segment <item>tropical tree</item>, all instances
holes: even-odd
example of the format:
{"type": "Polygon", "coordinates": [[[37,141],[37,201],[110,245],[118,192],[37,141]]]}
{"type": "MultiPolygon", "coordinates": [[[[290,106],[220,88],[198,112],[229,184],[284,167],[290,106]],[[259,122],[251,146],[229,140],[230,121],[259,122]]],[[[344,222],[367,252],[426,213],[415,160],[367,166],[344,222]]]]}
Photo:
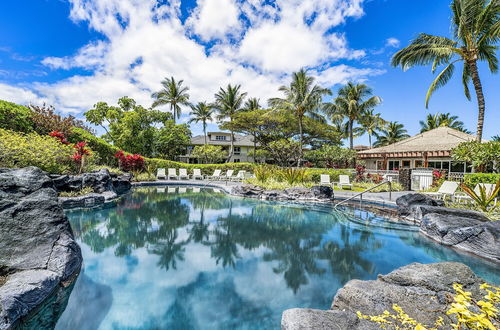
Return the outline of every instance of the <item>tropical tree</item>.
{"type": "Polygon", "coordinates": [[[492,137],[491,140],[495,142],[500,142],[500,135],[496,135],[492,137]]]}
{"type": "Polygon", "coordinates": [[[289,86],[281,86],[278,90],[284,93],[284,98],[272,98],[268,100],[269,104],[273,109],[281,111],[283,110],[292,112],[298,120],[300,152],[300,159],[303,155],[303,122],[305,114],[317,114],[323,104],[322,99],[323,95],[331,95],[331,91],[314,84],[314,79],[312,76],[308,76],[305,69],[301,69],[301,70],[292,74],[292,81],[289,86]]]}
{"type": "Polygon", "coordinates": [[[260,104],[260,100],[257,98],[250,98],[248,99],[247,99],[243,107],[243,110],[246,111],[252,111],[257,110],[261,108],[260,104]]]}
{"type": "Polygon", "coordinates": [[[419,131],[422,133],[434,129],[438,127],[449,127],[464,132],[469,132],[465,128],[463,122],[458,120],[458,116],[453,116],[449,113],[437,113],[433,115],[432,114],[428,114],[425,121],[420,121],[421,130],[419,131]]]}
{"type": "Polygon", "coordinates": [[[496,73],[498,69],[497,46],[495,45],[500,39],[500,2],[496,0],[453,0],[451,5],[453,33],[452,39],[444,37],[422,33],[406,47],[397,52],[392,59],[392,66],[400,66],[404,71],[416,65],[432,65],[432,73],[441,65],[446,65],[431,84],[427,92],[425,103],[427,108],[431,96],[435,90],[445,85],[452,77],[457,62],[463,62],[462,79],[465,95],[469,101],[471,97],[468,85],[472,79],[478,104],[478,116],[476,138],[479,143],[482,139],[485,109],[485,100],[477,65],[477,61],[486,61],[492,73],[496,73]]]}
{"type": "Polygon", "coordinates": [[[183,85],[183,80],[176,81],[173,77],[169,78],[165,78],[161,83],[163,87],[160,91],[153,93],[152,96],[155,100],[152,105],[152,109],[158,106],[169,105],[173,116],[174,124],[176,118],[180,118],[181,114],[181,106],[186,106],[190,105],[189,100],[190,97],[188,93],[189,88],[183,85]]]}
{"type": "Polygon", "coordinates": [[[338,91],[338,97],[335,98],[334,102],[326,105],[324,110],[334,119],[345,118],[347,119],[349,142],[350,148],[353,149],[353,142],[355,134],[356,134],[354,126],[355,122],[359,122],[363,115],[372,109],[381,102],[381,98],[377,96],[372,96],[372,89],[364,84],[356,84],[352,82],[349,82],[338,91]]]}
{"type": "MultiPolygon", "coordinates": [[[[242,110],[243,101],[247,94],[246,92],[240,92],[241,85],[231,86],[233,85],[229,84],[225,89],[221,87],[218,93],[215,94],[215,100],[216,98],[215,107],[219,111],[218,119],[221,121],[227,119],[232,123],[235,114],[242,110]]],[[[233,156],[234,150],[234,131],[230,128],[231,136],[231,141],[230,152],[228,156],[228,160],[233,156]]]]}
{"type": "Polygon", "coordinates": [[[404,125],[395,121],[393,122],[389,122],[385,130],[383,130],[382,134],[377,136],[377,140],[374,144],[375,147],[379,147],[384,146],[395,143],[399,141],[409,137],[405,128],[404,130],[404,125]]]}
{"type": "Polygon", "coordinates": [[[189,123],[196,122],[194,123],[202,122],[203,129],[204,135],[204,144],[207,145],[207,135],[206,133],[207,121],[211,121],[214,111],[213,105],[209,104],[206,102],[200,102],[195,105],[190,105],[192,110],[189,115],[193,117],[189,121],[189,123]]]}
{"type": "Polygon", "coordinates": [[[372,136],[376,134],[384,129],[387,123],[383,118],[382,120],[380,112],[375,114],[373,109],[371,109],[364,112],[359,120],[360,127],[358,127],[358,134],[362,135],[363,134],[368,134],[370,149],[372,146],[372,136]]]}

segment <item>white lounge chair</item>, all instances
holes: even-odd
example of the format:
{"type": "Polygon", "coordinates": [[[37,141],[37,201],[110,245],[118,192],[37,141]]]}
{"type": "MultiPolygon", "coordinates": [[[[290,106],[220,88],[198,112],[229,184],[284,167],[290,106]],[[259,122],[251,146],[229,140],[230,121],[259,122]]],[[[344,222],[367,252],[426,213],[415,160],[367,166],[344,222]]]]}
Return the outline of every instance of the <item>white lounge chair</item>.
{"type": "Polygon", "coordinates": [[[191,179],[195,180],[197,179],[201,179],[202,181],[204,177],[203,176],[200,169],[193,169],[193,174],[191,175],[191,179]]]}
{"type": "Polygon", "coordinates": [[[157,192],[160,193],[165,193],[165,187],[161,187],[163,188],[157,188],[157,192]]]}
{"type": "Polygon", "coordinates": [[[242,170],[241,170],[239,171],[238,171],[237,175],[231,178],[232,181],[243,181],[245,178],[246,171],[242,170]]]}
{"type": "Polygon", "coordinates": [[[167,189],[167,193],[175,193],[176,192],[176,188],[174,187],[168,187],[167,189]]]}
{"type": "Polygon", "coordinates": [[[350,183],[350,179],[348,175],[339,175],[339,181],[337,184],[339,188],[339,189],[343,189],[345,187],[349,187],[349,189],[352,189],[353,185],[350,183]]]}
{"type": "Polygon", "coordinates": [[[444,181],[440,187],[439,188],[437,192],[424,192],[424,194],[431,196],[431,197],[444,200],[447,197],[453,197],[453,196],[456,192],[459,186],[459,182],[449,181],[444,181]]]}
{"type": "MultiPolygon", "coordinates": [[[[495,184],[482,183],[479,183],[474,187],[474,191],[479,197],[480,193],[480,186],[483,186],[485,189],[486,196],[490,196],[495,188],[495,184]]],[[[453,196],[454,200],[455,201],[459,203],[466,203],[473,202],[473,199],[468,195],[462,192],[463,193],[457,193],[453,196]]],[[[498,198],[494,198],[494,204],[496,205],[498,198]]]]}
{"type": "Polygon", "coordinates": [[[225,175],[223,173],[220,177],[221,180],[227,180],[227,181],[231,180],[233,176],[234,170],[228,170],[225,175]]]}
{"type": "Polygon", "coordinates": [[[178,190],[179,193],[186,193],[187,192],[187,188],[185,187],[179,187],[178,190]]]}
{"type": "Polygon", "coordinates": [[[205,177],[207,178],[205,179],[214,180],[219,180],[221,176],[221,170],[217,169],[216,171],[215,169],[213,175],[205,177]]]}
{"type": "Polygon", "coordinates": [[[178,179],[189,179],[189,176],[187,172],[187,169],[179,169],[179,172],[178,179]]]}
{"type": "Polygon", "coordinates": [[[156,174],[157,179],[166,179],[166,175],[165,168],[158,168],[157,171],[157,176],[156,174]]]}
{"type": "Polygon", "coordinates": [[[202,190],[198,187],[193,187],[192,191],[195,193],[198,193],[202,190]]]}
{"type": "Polygon", "coordinates": [[[170,178],[178,179],[178,177],[176,173],[176,169],[174,168],[169,168],[168,171],[167,179],[170,180],[170,178]]]}
{"type": "Polygon", "coordinates": [[[320,185],[330,185],[332,184],[330,179],[330,175],[326,174],[321,174],[320,177],[320,185]]]}

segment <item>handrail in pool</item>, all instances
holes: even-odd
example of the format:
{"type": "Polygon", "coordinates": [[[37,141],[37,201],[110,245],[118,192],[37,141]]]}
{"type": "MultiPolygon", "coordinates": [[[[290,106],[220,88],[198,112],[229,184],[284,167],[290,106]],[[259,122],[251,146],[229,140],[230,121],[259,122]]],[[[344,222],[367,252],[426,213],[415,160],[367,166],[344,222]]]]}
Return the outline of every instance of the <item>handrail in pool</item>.
{"type": "Polygon", "coordinates": [[[335,209],[340,205],[354,199],[355,198],[359,196],[360,198],[360,202],[362,202],[362,196],[363,194],[372,190],[382,185],[387,184],[388,184],[389,188],[389,200],[392,200],[392,182],[387,180],[380,183],[361,192],[350,197],[335,204],[334,207],[335,209]]]}

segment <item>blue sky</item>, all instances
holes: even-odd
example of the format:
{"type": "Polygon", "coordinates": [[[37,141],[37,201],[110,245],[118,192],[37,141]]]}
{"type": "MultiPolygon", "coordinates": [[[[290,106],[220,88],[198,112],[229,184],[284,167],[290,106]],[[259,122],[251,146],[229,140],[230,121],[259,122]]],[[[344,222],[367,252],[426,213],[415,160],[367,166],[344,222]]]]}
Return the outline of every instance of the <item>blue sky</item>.
{"type": "MultiPolygon", "coordinates": [[[[253,0],[249,1],[229,0],[166,1],[142,0],[5,0],[0,2],[0,98],[20,103],[51,103],[61,112],[80,115],[98,101],[113,103],[121,96],[129,95],[148,107],[151,103],[150,93],[158,89],[161,78],[172,75],[190,85],[192,101],[211,101],[219,86],[238,82],[249,94],[265,101],[268,97],[279,95],[277,87],[288,82],[290,72],[305,66],[324,87],[335,89],[348,80],[363,81],[373,87],[375,95],[382,97],[383,102],[377,109],[385,119],[402,122],[412,135],[419,131],[419,123],[428,113],[449,112],[460,117],[470,131],[476,131],[477,103],[467,101],[463,94],[459,73],[432,97],[429,109],[424,108],[424,96],[433,76],[428,67],[415,68],[405,72],[389,66],[390,57],[398,47],[406,45],[419,32],[449,36],[449,0],[308,0],[253,0]]],[[[480,70],[487,102],[485,129],[486,138],[500,133],[500,87],[498,75],[493,75],[481,64],[480,70]]],[[[355,143],[367,143],[367,138],[362,136],[355,143]]],[[[200,126],[192,126],[195,135],[201,131],[200,126]]],[[[182,120],[187,121],[187,108],[182,120]]],[[[209,129],[217,129],[213,123],[209,129]]]]}

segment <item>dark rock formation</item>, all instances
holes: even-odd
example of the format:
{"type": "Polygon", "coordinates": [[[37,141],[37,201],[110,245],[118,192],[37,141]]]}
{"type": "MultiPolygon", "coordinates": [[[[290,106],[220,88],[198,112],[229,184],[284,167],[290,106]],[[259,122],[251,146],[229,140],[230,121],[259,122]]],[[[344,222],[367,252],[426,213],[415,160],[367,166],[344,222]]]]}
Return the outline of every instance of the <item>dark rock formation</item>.
{"type": "Polygon", "coordinates": [[[423,194],[414,193],[410,193],[400,197],[396,199],[396,203],[398,207],[399,214],[406,216],[412,214],[412,207],[419,205],[442,206],[444,205],[444,202],[440,200],[435,200],[428,196],[423,194]]]}
{"type": "Polygon", "coordinates": [[[267,191],[262,188],[249,184],[242,184],[244,185],[235,186],[232,191],[232,194],[245,197],[251,197],[269,200],[329,200],[333,199],[333,189],[328,186],[313,186],[312,188],[296,187],[290,188],[283,190],[269,190],[267,191]]]}
{"type": "Polygon", "coordinates": [[[463,217],[453,214],[428,213],[423,218],[421,222],[420,232],[442,244],[460,249],[500,263],[500,221],[490,221],[486,222],[470,217],[463,217]]]}
{"type": "Polygon", "coordinates": [[[462,217],[471,219],[471,221],[479,221],[486,222],[490,221],[485,215],[477,211],[471,210],[462,209],[450,208],[439,206],[417,205],[413,205],[411,208],[411,217],[415,220],[421,221],[428,214],[439,214],[451,217],[462,217]]]}
{"type": "Polygon", "coordinates": [[[341,289],[337,292],[330,311],[303,309],[291,309],[284,312],[282,316],[282,330],[303,329],[379,329],[379,325],[363,320],[359,320],[356,315],[357,310],[366,315],[380,315],[386,310],[391,311],[393,303],[399,305],[407,314],[423,324],[432,326],[439,316],[444,316],[454,293],[452,286],[453,282],[462,284],[465,290],[471,292],[474,299],[482,297],[478,287],[485,281],[475,275],[470,268],[461,263],[449,262],[442,263],[426,264],[414,263],[400,268],[386,275],[380,275],[377,280],[371,281],[351,280],[341,289]]]}
{"type": "Polygon", "coordinates": [[[118,197],[118,196],[127,192],[131,189],[131,174],[118,175],[114,173],[110,173],[106,168],[100,170],[75,176],[63,175],[51,175],[56,189],[61,192],[74,192],[89,187],[93,188],[94,193],[76,197],[62,197],[59,199],[64,209],[69,208],[92,207],[101,205],[118,197]]]}
{"type": "Polygon", "coordinates": [[[74,240],[71,228],[62,208],[59,203],[53,181],[40,169],[33,167],[29,167],[21,169],[1,169],[0,174],[0,277],[4,277],[4,283],[0,288],[0,329],[7,329],[17,323],[61,287],[67,285],[80,270],[82,259],[80,248],[74,240]]]}

